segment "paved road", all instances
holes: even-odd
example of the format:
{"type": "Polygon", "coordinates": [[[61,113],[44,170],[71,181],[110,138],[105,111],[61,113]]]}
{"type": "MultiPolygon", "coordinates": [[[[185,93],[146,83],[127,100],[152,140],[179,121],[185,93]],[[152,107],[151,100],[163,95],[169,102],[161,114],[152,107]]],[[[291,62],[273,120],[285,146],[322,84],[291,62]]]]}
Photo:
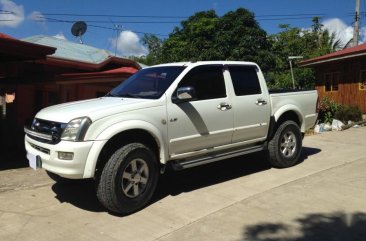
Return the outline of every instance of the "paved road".
{"type": "Polygon", "coordinates": [[[339,132],[334,132],[306,137],[304,141],[303,160],[299,165],[286,169],[274,169],[267,164],[263,155],[259,154],[229,160],[176,173],[169,172],[161,178],[153,203],[140,212],[124,217],[115,216],[107,212],[100,206],[95,197],[93,183],[89,181],[76,182],[72,185],[59,185],[49,179],[44,171],[34,171],[28,168],[0,171],[0,240],[13,241],[33,240],[38,241],[61,241],[101,240],[105,241],[128,240],[175,240],[236,240],[284,241],[325,240],[366,240],[366,127],[339,132]]]}

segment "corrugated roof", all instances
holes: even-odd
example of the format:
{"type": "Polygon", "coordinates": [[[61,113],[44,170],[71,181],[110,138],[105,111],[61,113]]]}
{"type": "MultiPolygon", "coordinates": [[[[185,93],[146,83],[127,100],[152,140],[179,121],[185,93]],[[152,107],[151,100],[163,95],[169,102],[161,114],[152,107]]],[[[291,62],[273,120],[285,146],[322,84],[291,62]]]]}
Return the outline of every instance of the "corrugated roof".
{"type": "Polygon", "coordinates": [[[101,63],[107,60],[112,54],[108,51],[83,44],[76,43],[54,37],[41,35],[37,35],[21,39],[24,41],[57,48],[56,52],[51,56],[63,59],[79,61],[80,62],[84,62],[88,63],[97,64],[101,63]]]}
{"type": "Polygon", "coordinates": [[[322,63],[335,61],[337,60],[350,58],[362,56],[366,55],[366,44],[362,44],[357,46],[345,49],[338,51],[325,55],[305,60],[302,61],[298,64],[301,66],[310,66],[320,64],[322,63]]]}

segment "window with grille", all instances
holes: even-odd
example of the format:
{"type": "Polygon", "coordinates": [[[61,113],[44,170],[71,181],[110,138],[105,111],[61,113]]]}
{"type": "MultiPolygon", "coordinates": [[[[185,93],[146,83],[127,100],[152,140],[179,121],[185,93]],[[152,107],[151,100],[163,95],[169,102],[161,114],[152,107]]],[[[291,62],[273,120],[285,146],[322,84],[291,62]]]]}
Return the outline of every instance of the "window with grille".
{"type": "Polygon", "coordinates": [[[325,91],[329,92],[334,91],[338,91],[338,86],[340,77],[340,73],[338,72],[335,72],[331,73],[326,73],[324,78],[325,80],[325,91]]]}

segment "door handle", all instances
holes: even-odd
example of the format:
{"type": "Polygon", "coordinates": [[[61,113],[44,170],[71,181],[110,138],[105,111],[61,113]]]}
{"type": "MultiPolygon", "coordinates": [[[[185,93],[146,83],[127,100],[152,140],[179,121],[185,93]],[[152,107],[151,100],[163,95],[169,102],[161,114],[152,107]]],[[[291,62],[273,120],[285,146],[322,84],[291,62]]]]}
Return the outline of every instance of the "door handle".
{"type": "Polygon", "coordinates": [[[221,103],[216,107],[220,110],[223,111],[231,109],[232,107],[230,104],[226,103],[221,103]]]}
{"type": "Polygon", "coordinates": [[[257,99],[256,104],[257,105],[261,106],[262,105],[266,105],[267,103],[267,101],[261,98],[259,99],[257,99]]]}

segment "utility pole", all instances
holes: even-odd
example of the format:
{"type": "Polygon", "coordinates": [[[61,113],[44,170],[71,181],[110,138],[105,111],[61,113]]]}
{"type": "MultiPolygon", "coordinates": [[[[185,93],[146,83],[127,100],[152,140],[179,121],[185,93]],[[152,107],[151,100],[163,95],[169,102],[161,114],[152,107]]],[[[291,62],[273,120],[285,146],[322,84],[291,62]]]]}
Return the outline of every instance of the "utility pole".
{"type": "Polygon", "coordinates": [[[353,37],[353,46],[357,46],[358,44],[359,33],[360,19],[360,0],[356,0],[356,3],[355,18],[354,30],[353,37]]]}
{"type": "Polygon", "coordinates": [[[115,56],[117,56],[118,41],[120,36],[121,31],[123,30],[123,26],[119,24],[114,24],[114,28],[116,31],[116,36],[115,51],[115,56]]]}
{"type": "Polygon", "coordinates": [[[301,59],[304,57],[302,56],[289,56],[288,58],[290,66],[291,76],[292,77],[293,89],[297,88],[296,87],[295,84],[295,80],[293,71],[292,60],[301,59]]]}

